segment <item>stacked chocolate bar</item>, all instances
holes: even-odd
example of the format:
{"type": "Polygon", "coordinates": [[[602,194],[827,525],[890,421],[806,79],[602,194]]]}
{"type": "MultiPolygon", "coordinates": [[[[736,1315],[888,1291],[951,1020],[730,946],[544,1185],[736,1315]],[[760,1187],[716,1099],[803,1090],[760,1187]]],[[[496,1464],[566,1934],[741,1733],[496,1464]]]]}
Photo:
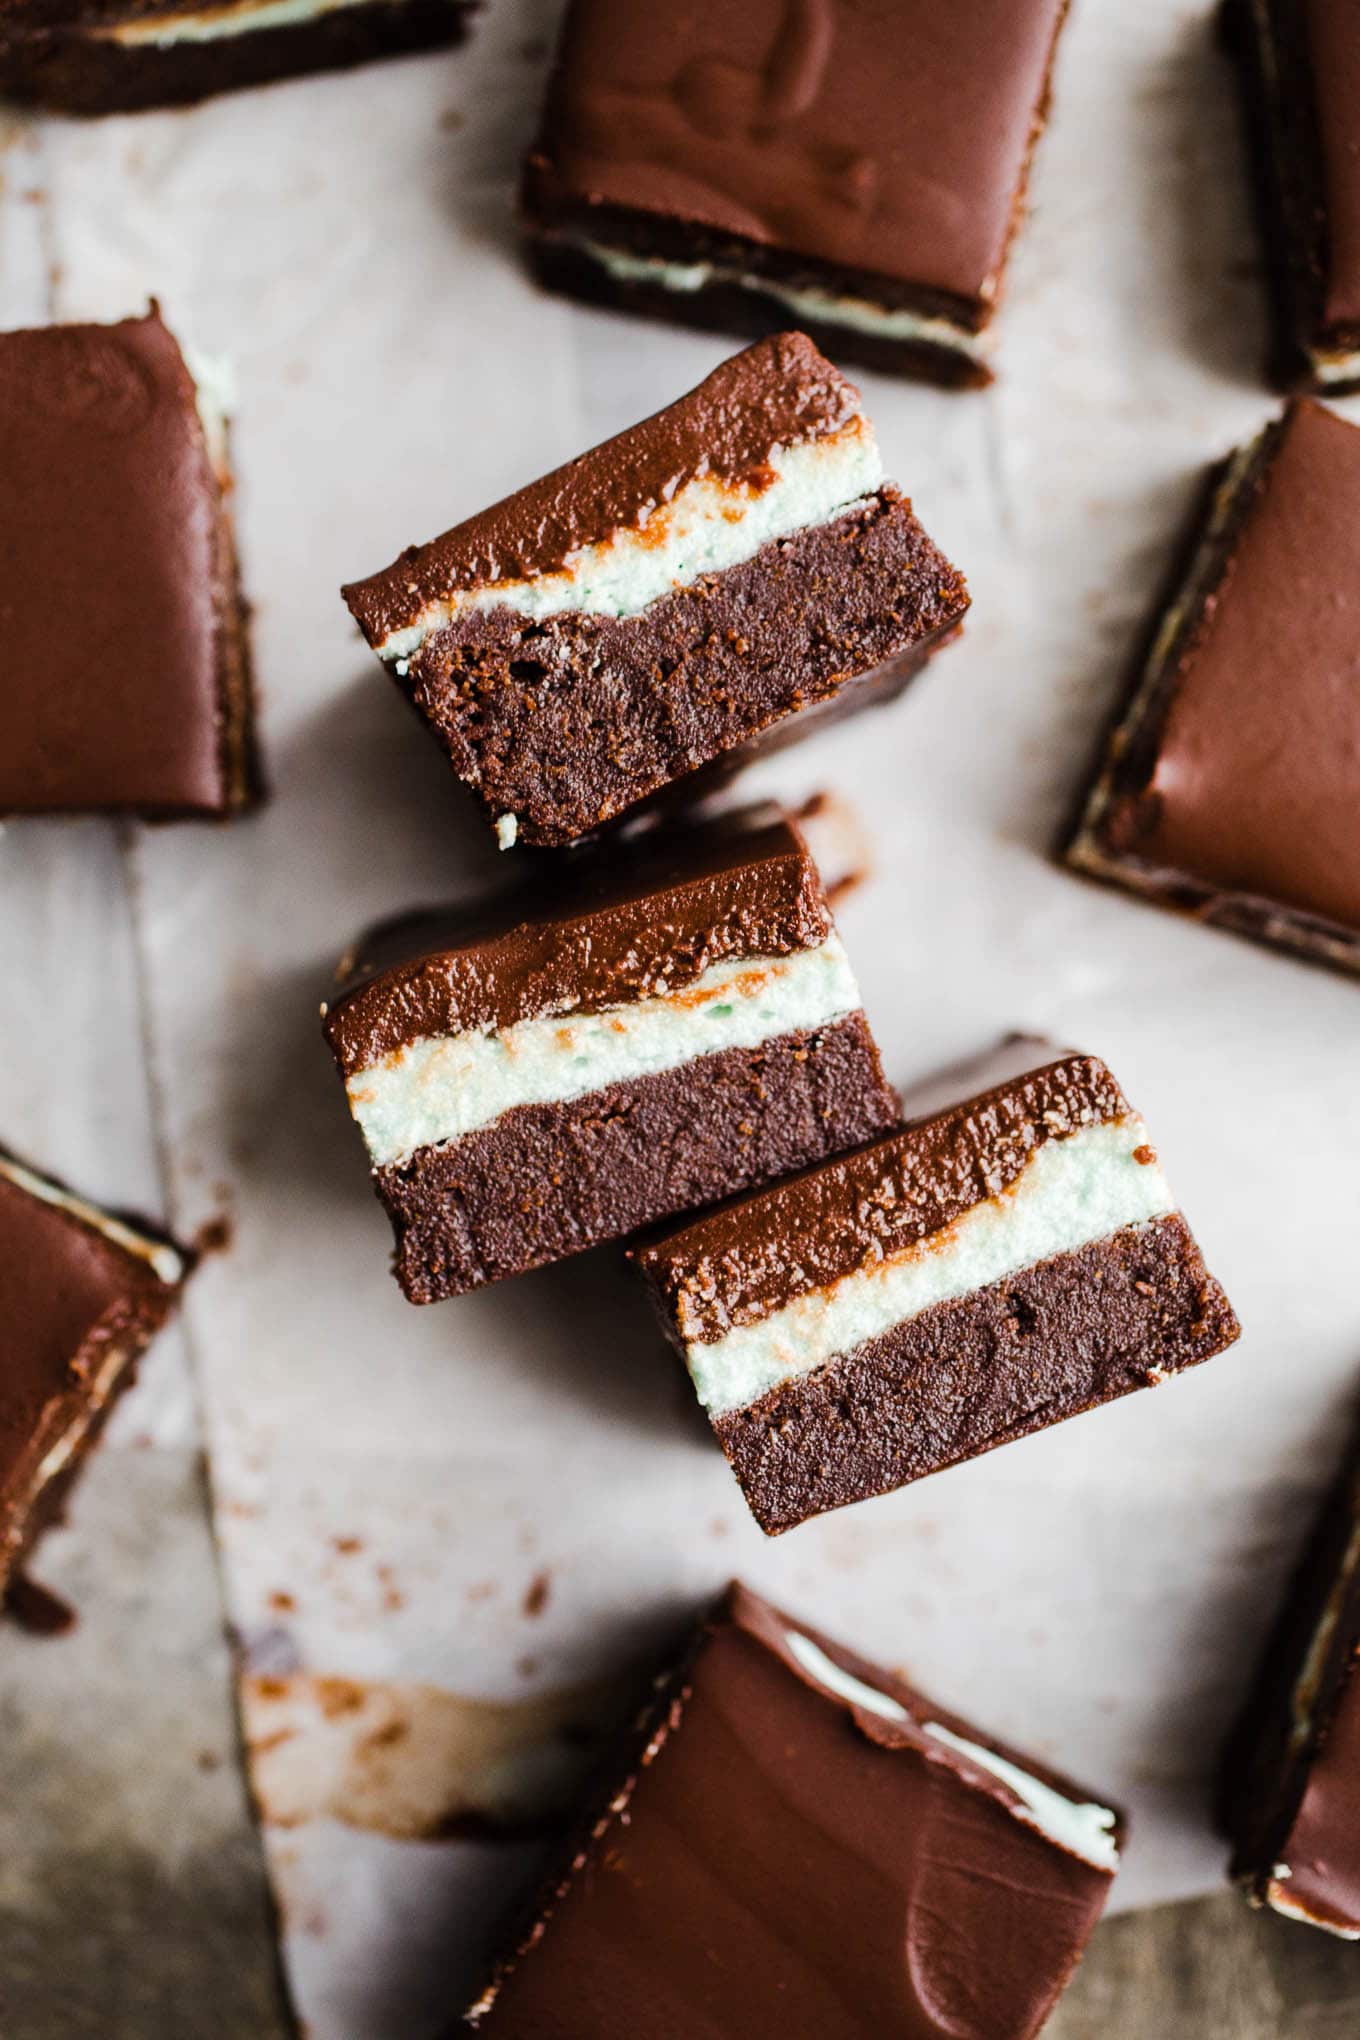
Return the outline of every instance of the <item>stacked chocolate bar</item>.
{"type": "Polygon", "coordinates": [[[222,4],[195,5],[195,0],[8,0],[0,10],[0,99],[85,116],[185,104],[226,91],[455,43],[462,39],[479,0],[222,0],[222,4]]]}
{"type": "Polygon", "coordinates": [[[139,1356],[174,1308],[194,1258],[167,1236],[138,1221],[99,1208],[4,1151],[0,1151],[0,1455],[0,1601],[15,1590],[33,1543],[56,1514],[119,1396],[132,1383],[139,1356]]]}

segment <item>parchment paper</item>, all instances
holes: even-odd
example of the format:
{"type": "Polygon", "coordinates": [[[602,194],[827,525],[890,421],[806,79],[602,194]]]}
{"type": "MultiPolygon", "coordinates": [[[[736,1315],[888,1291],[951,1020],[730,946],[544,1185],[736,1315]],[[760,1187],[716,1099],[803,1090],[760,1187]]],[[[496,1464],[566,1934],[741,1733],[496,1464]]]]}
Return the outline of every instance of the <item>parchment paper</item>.
{"type": "MultiPolygon", "coordinates": [[[[1023,1026],[1104,1054],[1146,1116],[1182,1202],[1248,1330],[1239,1348],[1182,1380],[898,1494],[764,1542],[612,1252],[427,1311],[406,1306],[386,1271],[387,1235],[315,1019],[334,955],[372,916],[474,889],[495,866],[466,799],[353,634],[335,588],[691,386],[731,345],[585,311],[536,293],[516,261],[508,192],[541,87],[552,9],[495,0],[467,51],[222,101],[190,114],[36,128],[4,157],[7,178],[31,181],[56,315],[119,314],[155,290],[180,333],[235,363],[242,554],[253,600],[272,805],[244,827],[142,832],[124,962],[140,1001],[169,1205],[183,1230],[230,1206],[234,1247],[201,1270],[187,1306],[256,1772],[295,1994],[316,2040],[423,2034],[457,2008],[501,1898],[531,1864],[538,1812],[567,1798],[602,1682],[734,1571],[916,1677],[946,1702],[1131,1806],[1134,1839],[1114,1902],[1130,1906],[1214,1888],[1223,1866],[1205,1808],[1210,1761],[1337,1443],[1360,1357],[1352,1164],[1360,1134],[1356,986],[1075,880],[1048,860],[1201,469],[1267,417],[1259,282],[1230,82],[1201,4],[1077,5],[1004,310],[1002,380],[986,395],[955,396],[862,376],[890,467],[976,591],[968,632],[896,708],[831,731],[752,776],[747,790],[836,790],[873,844],[873,876],[846,899],[840,919],[891,1074],[905,1083],[1023,1026]]],[[[146,1082],[135,1042],[114,1072],[93,1019],[108,966],[92,942],[86,971],[42,929],[81,930],[79,901],[43,898],[45,831],[13,826],[3,841],[8,948],[64,1018],[43,1080],[63,1093],[54,1160],[110,1191],[147,1166],[107,1137],[113,1092],[146,1082]]],[[[96,833],[66,865],[94,888],[110,848],[96,833]]]]}

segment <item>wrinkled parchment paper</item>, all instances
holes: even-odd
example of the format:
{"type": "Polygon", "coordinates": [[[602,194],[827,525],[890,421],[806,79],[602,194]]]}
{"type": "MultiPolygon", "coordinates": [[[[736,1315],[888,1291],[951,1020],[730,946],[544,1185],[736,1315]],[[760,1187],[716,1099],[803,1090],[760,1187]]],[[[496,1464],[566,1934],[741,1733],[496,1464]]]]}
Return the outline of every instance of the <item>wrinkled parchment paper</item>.
{"type": "MultiPolygon", "coordinates": [[[[1048,857],[1202,467],[1265,419],[1260,289],[1230,83],[1199,0],[1075,8],[1004,314],[1001,381],[965,397],[862,376],[890,468],[976,591],[968,632],[896,708],[831,731],[753,774],[750,790],[835,791],[872,847],[872,872],[845,900],[840,919],[891,1074],[905,1084],[1022,1026],[1104,1054],[1146,1116],[1180,1197],[1247,1329],[1239,1348],[1186,1378],[906,1491],[764,1542],[612,1252],[427,1311],[407,1307],[386,1272],[387,1236],[316,1022],[337,951],[372,916],[473,890],[495,867],[472,810],[351,630],[335,588],[691,386],[730,345],[590,312],[537,294],[517,264],[508,194],[545,72],[552,8],[495,0],[466,51],[225,100],[190,113],[10,131],[0,283],[5,319],[121,314],[155,291],[180,334],[235,365],[241,548],[253,603],[272,804],[233,830],[9,827],[0,904],[12,973],[0,1094],[8,1133],[96,1190],[167,1208],[183,1232],[225,1214],[233,1246],[202,1267],[186,1309],[231,1616],[242,1641],[244,1715],[293,1986],[315,2040],[423,2034],[458,2005],[503,1895],[532,1867],[542,1816],[569,1796],[616,1671],[734,1571],[913,1675],[947,1702],[1131,1807],[1134,1837],[1115,1903],[1134,1906],[1215,1887],[1223,1859],[1204,1814],[1211,1757],[1336,1444],[1360,1358],[1352,1159],[1360,1142],[1356,986],[1067,877],[1048,857]]],[[[154,1371],[125,1411],[128,1426],[181,1421],[154,1371]]]]}

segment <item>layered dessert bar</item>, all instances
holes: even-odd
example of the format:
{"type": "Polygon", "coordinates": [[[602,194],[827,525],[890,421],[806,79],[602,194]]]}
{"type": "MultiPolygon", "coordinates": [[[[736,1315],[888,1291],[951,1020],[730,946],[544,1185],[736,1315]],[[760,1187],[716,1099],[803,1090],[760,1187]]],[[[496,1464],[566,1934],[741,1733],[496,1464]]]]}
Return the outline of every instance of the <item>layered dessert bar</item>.
{"type": "Polygon", "coordinates": [[[423,915],[392,924],[361,945],[323,1022],[396,1236],[395,1274],[409,1300],[428,1303],[546,1263],[777,1176],[878,1134],[896,1121],[897,1099],[887,1082],[814,864],[796,828],[771,809],[755,809],[638,846],[613,861],[593,855],[477,914],[423,915]]]}
{"type": "Polygon", "coordinates": [[[556,1871],[462,2026],[502,2040],[598,2040],[605,2034],[726,2040],[885,2040],[888,2035],[1024,2040],[1037,2033],[1072,1973],[1103,1907],[1119,1860],[1124,1821],[1077,1785],[1001,1743],[814,1629],[734,1584],[654,1688],[556,1871]]]}
{"type": "Polygon", "coordinates": [[[761,334],[795,322],[839,357],[951,385],[981,385],[992,379],[990,330],[1013,237],[1022,217],[1031,157],[1048,112],[1050,76],[1067,0],[964,0],[943,9],[931,0],[832,7],[791,0],[698,0],[683,9],[638,7],[629,0],[572,0],[521,198],[532,263],[543,282],[593,301],[706,327],[761,334]]]}
{"type": "Polygon", "coordinates": [[[81,1462],[92,1447],[117,1397],[132,1383],[138,1357],[175,1306],[191,1259],[166,1236],[94,1206],[0,1149],[0,1562],[0,1600],[4,1599],[39,1533],[56,1516],[81,1462]]]}
{"type": "Polygon", "coordinates": [[[885,1492],[1206,1360],[1238,1337],[1238,1323],[1174,1204],[1144,1124],[1097,1059],[1070,1054],[1015,1076],[872,1144],[711,1213],[632,1252],[757,1521],[771,1535],[826,1510],[885,1492]]]}
{"type": "Polygon", "coordinates": [[[1271,288],[1274,335],[1273,376],[1285,386],[1335,394],[1360,389],[1360,153],[1356,145],[1356,110],[1360,103],[1360,26],[1352,0],[1227,0],[1222,16],[1226,42],[1239,63],[1262,238],[1271,288]]]}
{"type": "Polygon", "coordinates": [[[8,677],[0,692],[0,813],[104,812],[153,818],[230,817],[257,797],[246,628],[227,504],[231,482],[222,405],[206,368],[195,375],[154,306],[146,316],[111,325],[66,325],[0,334],[0,443],[5,487],[0,492],[0,666],[8,677]]]}
{"type": "Polygon", "coordinates": [[[196,6],[189,0],[0,0],[0,99],[80,115],[100,115],[188,103],[227,91],[313,72],[349,68],[375,59],[452,44],[462,40],[478,0],[224,0],[224,4],[196,6]]]}
{"type": "Polygon", "coordinates": [[[1311,401],[1302,401],[1213,473],[1145,646],[1066,857],[1072,866],[1208,921],[1344,970],[1360,970],[1360,694],[1356,657],[1354,532],[1360,527],[1360,431],[1311,401]]]}
{"type": "Polygon", "coordinates": [[[1255,1903],[1351,1940],[1360,1939],[1360,1449],[1353,1443],[1347,1466],[1333,1489],[1268,1642],[1246,1707],[1227,1748],[1221,1783],[1220,1817],[1233,1845],[1231,1872],[1255,1903]]]}
{"type": "Polygon", "coordinates": [[[884,482],[874,434],[855,390],[801,334],[781,335],[734,357],[678,402],[343,592],[365,635],[484,808],[502,844],[570,844],[702,767],[732,763],[757,740],[799,734],[815,718],[893,697],[958,625],[968,603],[963,579],[928,539],[903,496],[884,482]]]}

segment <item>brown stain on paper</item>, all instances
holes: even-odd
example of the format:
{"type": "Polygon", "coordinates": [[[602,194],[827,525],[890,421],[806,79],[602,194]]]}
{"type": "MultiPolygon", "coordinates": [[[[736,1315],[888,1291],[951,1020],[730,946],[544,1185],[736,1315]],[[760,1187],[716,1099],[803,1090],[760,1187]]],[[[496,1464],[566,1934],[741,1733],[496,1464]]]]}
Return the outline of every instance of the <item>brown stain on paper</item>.
{"type": "Polygon", "coordinates": [[[397,1839],[433,1839],[463,1834],[511,1839],[553,1830],[570,1810],[600,1739],[622,1719],[621,1694],[613,1685],[564,1687],[516,1701],[485,1700],[416,1682],[369,1682],[307,1674],[246,1676],[241,1688],[243,1724],[254,1789],[263,1821],[274,1828],[291,1828],[322,1817],[397,1839]]]}

